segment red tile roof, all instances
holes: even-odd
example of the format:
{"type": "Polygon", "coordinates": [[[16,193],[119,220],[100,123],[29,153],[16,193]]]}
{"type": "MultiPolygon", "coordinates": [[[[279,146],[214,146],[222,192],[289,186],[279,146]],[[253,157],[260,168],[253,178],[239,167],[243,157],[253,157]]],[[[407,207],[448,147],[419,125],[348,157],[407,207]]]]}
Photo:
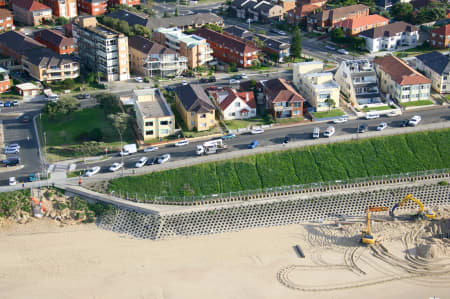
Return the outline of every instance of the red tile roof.
{"type": "Polygon", "coordinates": [[[391,77],[397,84],[402,85],[429,84],[432,81],[421,74],[409,66],[402,60],[394,56],[388,55],[390,56],[378,57],[374,60],[375,64],[379,65],[381,69],[391,77]]]}
{"type": "Polygon", "coordinates": [[[29,11],[33,11],[46,10],[48,9],[51,10],[51,8],[39,2],[32,0],[14,0],[13,3],[13,5],[15,5],[29,11]]]}
{"type": "Polygon", "coordinates": [[[248,110],[244,108],[244,109],[241,110],[240,113],[247,113],[250,111],[248,110]]]}
{"type": "Polygon", "coordinates": [[[307,16],[315,12],[316,10],[321,8],[321,6],[317,4],[305,4],[301,6],[296,8],[295,14],[298,15],[302,17],[307,16]]]}
{"type": "MultiPolygon", "coordinates": [[[[389,20],[389,19],[383,17],[377,14],[366,16],[355,18],[347,19],[343,21],[341,21],[335,24],[335,26],[349,29],[351,30],[356,28],[360,28],[366,26],[378,24],[385,22],[385,24],[388,24],[389,20]]],[[[366,28],[362,28],[363,31],[366,28]]]]}
{"type": "Polygon", "coordinates": [[[259,52],[260,50],[253,46],[248,42],[224,34],[205,28],[201,28],[195,32],[195,35],[205,38],[208,42],[210,41],[218,45],[222,45],[226,48],[231,49],[238,52],[238,53],[259,52]]]}
{"type": "Polygon", "coordinates": [[[287,80],[280,78],[269,80],[264,82],[265,92],[270,102],[295,102],[304,101],[304,99],[290,84],[285,81],[287,80]]]}
{"type": "Polygon", "coordinates": [[[251,108],[255,109],[256,107],[256,103],[254,99],[254,95],[253,92],[236,92],[234,89],[230,88],[225,88],[225,89],[228,93],[228,95],[219,105],[222,111],[226,110],[235,100],[239,98],[245,102],[251,108]],[[248,102],[247,99],[247,94],[248,96],[248,102]]]}
{"type": "Polygon", "coordinates": [[[443,26],[442,26],[438,28],[431,30],[431,32],[436,34],[445,36],[450,35],[450,24],[448,24],[443,26]]]}

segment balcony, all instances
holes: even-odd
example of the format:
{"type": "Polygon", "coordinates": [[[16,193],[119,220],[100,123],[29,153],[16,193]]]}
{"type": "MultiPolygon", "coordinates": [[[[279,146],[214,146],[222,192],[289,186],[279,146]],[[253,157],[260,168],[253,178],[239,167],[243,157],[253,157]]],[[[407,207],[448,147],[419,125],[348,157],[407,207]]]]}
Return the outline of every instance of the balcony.
{"type": "Polygon", "coordinates": [[[274,106],[274,111],[278,112],[281,111],[289,111],[293,110],[293,107],[287,106],[289,107],[283,106],[274,106]]]}

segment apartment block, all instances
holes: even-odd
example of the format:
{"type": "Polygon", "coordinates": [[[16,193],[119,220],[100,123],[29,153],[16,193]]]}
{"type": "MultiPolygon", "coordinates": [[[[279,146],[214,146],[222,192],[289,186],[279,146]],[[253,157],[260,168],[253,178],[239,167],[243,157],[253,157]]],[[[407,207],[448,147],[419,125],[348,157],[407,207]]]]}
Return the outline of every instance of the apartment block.
{"type": "Polygon", "coordinates": [[[352,18],[357,18],[367,16],[369,15],[369,7],[361,4],[353,5],[335,8],[330,10],[325,10],[309,15],[307,19],[307,26],[309,31],[315,28],[326,28],[333,27],[336,23],[352,18]]]}
{"type": "Polygon", "coordinates": [[[156,42],[178,52],[182,56],[187,57],[189,68],[195,68],[213,60],[212,55],[213,51],[206,39],[197,35],[190,35],[184,34],[180,29],[173,27],[175,28],[159,28],[154,31],[153,38],[156,42]]]}
{"type": "Polygon", "coordinates": [[[395,56],[388,55],[383,57],[378,57],[374,59],[375,68],[380,80],[380,87],[383,92],[387,93],[387,96],[395,100],[399,103],[424,100],[428,100],[430,96],[431,80],[427,78],[409,66],[401,59],[395,56]]]}
{"type": "Polygon", "coordinates": [[[314,109],[316,112],[326,111],[330,109],[339,107],[340,87],[333,78],[333,74],[330,72],[323,72],[323,62],[312,62],[296,63],[293,65],[294,79],[294,84],[303,96],[314,109]],[[333,100],[333,107],[330,107],[330,99],[333,100]]]}
{"type": "Polygon", "coordinates": [[[10,90],[11,86],[11,79],[10,79],[8,71],[5,69],[0,67],[0,93],[6,92],[6,91],[10,90]]]}
{"type": "Polygon", "coordinates": [[[161,77],[176,76],[182,74],[187,68],[187,58],[179,54],[173,50],[139,36],[133,36],[128,38],[130,57],[130,64],[132,72],[148,77],[158,76],[161,77]]]}
{"type": "Polygon", "coordinates": [[[146,89],[134,90],[134,97],[137,124],[140,133],[144,141],[162,138],[174,134],[175,128],[175,119],[174,115],[160,90],[156,88],[152,89],[146,89]]]}
{"type": "Polygon", "coordinates": [[[12,4],[12,9],[14,13],[15,20],[25,24],[34,26],[41,25],[44,21],[52,19],[52,9],[49,7],[37,1],[31,0],[15,0],[12,4]]]}
{"type": "Polygon", "coordinates": [[[383,17],[377,14],[366,16],[357,18],[353,18],[347,19],[343,21],[338,22],[333,26],[336,28],[341,28],[345,34],[350,36],[359,34],[361,32],[375,28],[387,25],[389,23],[389,19],[383,17]]]}
{"type": "Polygon", "coordinates": [[[105,0],[78,0],[77,3],[79,12],[83,12],[93,16],[97,16],[105,14],[107,11],[107,6],[108,8],[107,1],[105,0]]]}
{"type": "Polygon", "coordinates": [[[16,63],[21,64],[24,53],[28,51],[45,47],[46,46],[20,32],[16,31],[7,31],[7,32],[0,34],[0,54],[4,56],[11,57],[16,63]]]}
{"type": "Polygon", "coordinates": [[[48,82],[58,81],[68,79],[76,79],[79,75],[80,71],[78,62],[66,56],[57,54],[47,48],[40,48],[35,50],[27,51],[23,57],[22,62],[24,70],[32,77],[39,81],[48,82]]]}
{"type": "Polygon", "coordinates": [[[213,50],[213,56],[222,61],[235,64],[240,67],[248,67],[252,66],[253,62],[258,61],[258,55],[261,51],[250,42],[225,34],[220,33],[206,28],[202,28],[196,31],[196,34],[206,39],[213,50]]]}
{"type": "Polygon", "coordinates": [[[0,9],[0,32],[4,32],[10,30],[14,30],[15,28],[13,21],[13,16],[10,10],[4,9],[0,9]]]}
{"type": "Polygon", "coordinates": [[[52,12],[55,17],[63,17],[68,18],[70,19],[75,17],[78,15],[77,4],[77,0],[43,0],[43,3],[48,6],[52,9],[52,12]]]}
{"type": "Polygon", "coordinates": [[[423,73],[426,77],[431,79],[432,83],[432,88],[436,91],[440,93],[450,93],[450,57],[441,53],[441,52],[436,51],[431,52],[416,56],[416,66],[417,70],[423,73]]]}
{"type": "Polygon", "coordinates": [[[139,5],[141,3],[140,0],[108,0],[108,5],[109,7],[113,7],[121,5],[132,6],[139,5]]]}
{"type": "Polygon", "coordinates": [[[372,53],[385,50],[391,51],[401,47],[401,48],[408,47],[416,47],[419,39],[419,30],[416,26],[403,22],[395,22],[390,24],[383,26],[367,30],[360,33],[359,36],[365,39],[365,46],[368,51],[372,53]]]}
{"type": "Polygon", "coordinates": [[[81,64],[87,68],[97,72],[101,72],[107,81],[121,81],[130,79],[129,64],[128,37],[123,34],[105,26],[97,23],[96,18],[91,16],[86,17],[79,17],[74,20],[73,25],[73,37],[77,46],[81,64]]]}
{"type": "Polygon", "coordinates": [[[436,48],[442,48],[444,49],[449,47],[450,43],[450,24],[447,24],[440,27],[431,30],[430,37],[430,45],[436,48]]]}
{"type": "Polygon", "coordinates": [[[45,45],[54,52],[62,55],[66,54],[70,54],[74,52],[76,47],[75,46],[74,39],[64,36],[60,31],[56,30],[45,29],[34,33],[34,39],[39,42],[45,45]]]}
{"type": "Polygon", "coordinates": [[[292,118],[299,117],[303,116],[303,107],[304,99],[285,79],[277,78],[265,81],[261,81],[266,102],[266,105],[270,113],[273,115],[274,119],[285,118],[292,118]]]}
{"type": "Polygon", "coordinates": [[[378,81],[376,72],[373,65],[366,59],[362,59],[360,60],[350,60],[342,62],[336,72],[335,77],[336,82],[340,85],[341,91],[349,100],[352,105],[353,106],[359,109],[366,107],[371,107],[384,105],[381,96],[378,86],[378,81]]]}

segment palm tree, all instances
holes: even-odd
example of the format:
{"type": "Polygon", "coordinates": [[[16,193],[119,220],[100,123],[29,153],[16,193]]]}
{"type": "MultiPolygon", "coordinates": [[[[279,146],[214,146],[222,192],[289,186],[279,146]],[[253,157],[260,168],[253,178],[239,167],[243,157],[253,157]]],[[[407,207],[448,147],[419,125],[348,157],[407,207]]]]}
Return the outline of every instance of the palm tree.
{"type": "Polygon", "coordinates": [[[328,98],[325,102],[327,103],[329,107],[329,110],[330,112],[332,107],[333,109],[336,105],[336,103],[334,99],[328,98]]]}

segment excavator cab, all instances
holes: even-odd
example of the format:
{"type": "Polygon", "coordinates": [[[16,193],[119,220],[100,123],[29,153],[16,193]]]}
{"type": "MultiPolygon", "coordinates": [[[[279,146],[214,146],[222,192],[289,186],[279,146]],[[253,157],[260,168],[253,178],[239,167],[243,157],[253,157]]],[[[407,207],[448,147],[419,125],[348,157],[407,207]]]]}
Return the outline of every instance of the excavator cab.
{"type": "Polygon", "coordinates": [[[374,244],[375,242],[374,236],[371,233],[371,226],[370,224],[371,220],[370,216],[370,212],[377,212],[388,211],[388,207],[369,207],[366,209],[366,213],[367,225],[366,230],[362,232],[362,236],[361,241],[363,244],[374,244]]]}
{"type": "Polygon", "coordinates": [[[363,232],[361,241],[363,242],[361,243],[368,244],[374,244],[375,242],[373,235],[366,233],[368,232],[363,232]]]}

